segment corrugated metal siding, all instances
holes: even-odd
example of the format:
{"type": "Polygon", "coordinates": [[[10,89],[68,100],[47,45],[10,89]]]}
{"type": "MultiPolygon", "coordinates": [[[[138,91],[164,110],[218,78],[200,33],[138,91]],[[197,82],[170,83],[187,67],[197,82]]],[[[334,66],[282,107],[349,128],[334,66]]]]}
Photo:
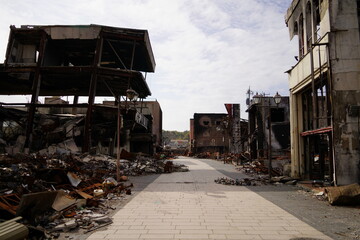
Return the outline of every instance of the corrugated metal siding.
{"type": "Polygon", "coordinates": [[[21,217],[16,217],[16,218],[0,223],[0,240],[18,240],[25,239],[28,235],[29,231],[27,227],[24,225],[16,222],[16,221],[21,219],[21,217]]]}

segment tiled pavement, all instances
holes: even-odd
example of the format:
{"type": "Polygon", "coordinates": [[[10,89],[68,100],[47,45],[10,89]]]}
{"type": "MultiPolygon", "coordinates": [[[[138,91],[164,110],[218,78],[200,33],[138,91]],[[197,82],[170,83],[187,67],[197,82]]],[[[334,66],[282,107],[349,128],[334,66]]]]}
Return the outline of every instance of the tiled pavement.
{"type": "Polygon", "coordinates": [[[162,174],[140,192],[127,204],[113,216],[114,223],[107,228],[98,231],[89,236],[89,240],[106,239],[290,239],[294,240],[307,239],[332,239],[245,187],[237,186],[227,186],[214,183],[214,179],[225,176],[204,162],[190,158],[179,159],[190,167],[190,172],[182,173],[162,174]]]}

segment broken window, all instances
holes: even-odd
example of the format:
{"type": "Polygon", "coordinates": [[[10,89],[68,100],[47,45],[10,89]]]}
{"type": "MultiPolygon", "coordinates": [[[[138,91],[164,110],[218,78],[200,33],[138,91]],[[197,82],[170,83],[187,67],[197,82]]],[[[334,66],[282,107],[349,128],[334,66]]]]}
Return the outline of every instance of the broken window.
{"type": "Polygon", "coordinates": [[[306,15],[305,19],[306,25],[306,38],[307,48],[308,50],[312,49],[312,32],[313,34],[312,27],[312,8],[310,0],[307,4],[306,9],[306,15]]]}
{"type": "Polygon", "coordinates": [[[329,96],[328,92],[329,90],[327,82],[326,73],[323,73],[320,77],[316,79],[315,90],[315,97],[316,101],[313,105],[313,95],[311,87],[302,94],[303,115],[303,119],[304,125],[303,124],[304,131],[316,129],[326,127],[330,125],[330,103],[329,96]],[[314,106],[316,108],[313,110],[314,106]]]}
{"type": "Polygon", "coordinates": [[[314,6],[314,26],[315,24],[314,28],[315,34],[314,32],[315,38],[315,39],[317,42],[320,38],[320,7],[319,0],[316,0],[313,2],[314,6]]]}
{"type": "Polygon", "coordinates": [[[14,63],[24,64],[27,65],[31,65],[36,63],[36,57],[37,47],[35,44],[31,44],[19,43],[21,42],[15,40],[10,53],[10,57],[8,62],[9,64],[14,63]]]}
{"type": "Polygon", "coordinates": [[[330,125],[328,109],[327,92],[327,85],[323,84],[317,88],[317,98],[318,102],[317,103],[318,107],[319,123],[319,127],[325,127],[330,125]]]}
{"type": "Polygon", "coordinates": [[[91,40],[83,39],[63,39],[59,40],[49,40],[47,44],[47,49],[44,56],[44,66],[89,66],[93,64],[94,57],[96,45],[96,40],[92,39],[91,40]]]}
{"type": "Polygon", "coordinates": [[[285,120],[285,109],[283,108],[271,108],[271,122],[284,122],[285,120]]]}
{"type": "Polygon", "coordinates": [[[332,157],[330,149],[331,149],[331,139],[330,134],[316,134],[305,137],[305,167],[308,174],[308,179],[327,180],[331,180],[331,157],[332,157]]]}

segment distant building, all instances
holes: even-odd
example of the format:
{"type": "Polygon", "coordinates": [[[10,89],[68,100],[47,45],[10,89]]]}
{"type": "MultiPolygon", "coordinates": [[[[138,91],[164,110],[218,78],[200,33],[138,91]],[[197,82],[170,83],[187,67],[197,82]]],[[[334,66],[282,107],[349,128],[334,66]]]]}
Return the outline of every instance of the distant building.
{"type": "Polygon", "coordinates": [[[360,33],[359,29],[360,23],[360,0],[293,0],[287,11],[285,19],[290,35],[290,40],[297,35],[298,47],[298,63],[288,71],[290,90],[291,151],[292,177],[304,179],[323,179],[331,181],[338,185],[342,185],[360,182],[360,124],[360,33]]]}
{"type": "Polygon", "coordinates": [[[194,153],[209,152],[213,153],[216,152],[224,153],[229,151],[230,143],[230,138],[231,138],[228,127],[229,125],[228,118],[228,114],[206,113],[195,113],[193,120],[194,128],[192,143],[194,153]]]}
{"type": "Polygon", "coordinates": [[[262,160],[269,159],[269,153],[271,154],[271,158],[276,158],[281,156],[281,159],[290,160],[290,132],[289,109],[289,97],[282,97],[279,104],[275,104],[273,97],[262,97],[262,102],[256,105],[252,99],[250,102],[247,110],[248,114],[249,132],[248,130],[249,148],[251,159],[255,159],[262,160]]]}

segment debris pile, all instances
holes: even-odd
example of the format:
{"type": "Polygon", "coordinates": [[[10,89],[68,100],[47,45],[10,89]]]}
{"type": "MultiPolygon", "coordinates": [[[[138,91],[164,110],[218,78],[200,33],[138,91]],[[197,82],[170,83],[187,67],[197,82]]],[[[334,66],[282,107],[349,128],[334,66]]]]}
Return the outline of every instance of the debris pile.
{"type": "Polygon", "coordinates": [[[263,179],[259,178],[250,178],[234,179],[223,177],[222,177],[215,180],[214,179],[215,183],[226,185],[230,185],[245,186],[259,186],[264,184],[264,183],[263,179]]]}
{"type": "Polygon", "coordinates": [[[184,165],[176,164],[175,164],[171,161],[158,160],[144,156],[138,155],[135,160],[121,160],[121,166],[120,164],[121,170],[123,170],[125,175],[132,176],[140,175],[150,173],[163,173],[180,172],[184,172],[189,171],[188,167],[184,165]]]}
{"type": "Polygon", "coordinates": [[[213,159],[217,160],[222,161],[225,163],[232,164],[239,164],[243,162],[248,161],[249,159],[248,153],[242,153],[238,154],[230,153],[225,153],[221,154],[218,152],[203,152],[201,153],[195,154],[195,157],[198,158],[202,158],[213,159]]]}
{"type": "Polygon", "coordinates": [[[275,176],[270,179],[270,182],[274,184],[281,184],[292,185],[296,185],[297,182],[298,181],[290,177],[286,176],[275,176]]]}
{"type": "Polygon", "coordinates": [[[133,185],[127,182],[129,176],[157,173],[167,173],[189,170],[187,166],[175,164],[169,160],[158,160],[139,154],[135,154],[127,159],[120,159],[119,172],[121,176],[117,182],[117,160],[108,155],[77,155],[70,152],[61,152],[55,151],[50,154],[47,150],[33,154],[0,155],[0,219],[7,220],[17,216],[22,216],[24,225],[35,227],[55,238],[59,232],[70,231],[75,228],[81,228],[88,232],[111,223],[111,219],[107,215],[116,203],[123,199],[125,195],[130,195],[133,185]]]}
{"type": "MultiPolygon", "coordinates": [[[[246,174],[269,174],[268,167],[266,167],[259,161],[253,161],[251,162],[247,162],[236,168],[240,171],[246,174]]],[[[280,169],[274,168],[272,168],[272,176],[278,176],[282,175],[279,173],[281,173],[280,169]]]]}
{"type": "MultiPolygon", "coordinates": [[[[256,186],[260,185],[273,184],[277,185],[280,184],[294,185],[298,182],[297,181],[290,177],[286,176],[280,176],[280,170],[276,168],[273,168],[271,173],[272,177],[270,179],[269,175],[268,168],[264,166],[261,162],[257,161],[253,161],[251,162],[247,162],[242,165],[236,167],[237,170],[251,177],[247,178],[244,178],[247,180],[241,182],[241,185],[245,186],[256,186]]],[[[236,185],[240,185],[240,184],[234,184],[236,185]]]]}

